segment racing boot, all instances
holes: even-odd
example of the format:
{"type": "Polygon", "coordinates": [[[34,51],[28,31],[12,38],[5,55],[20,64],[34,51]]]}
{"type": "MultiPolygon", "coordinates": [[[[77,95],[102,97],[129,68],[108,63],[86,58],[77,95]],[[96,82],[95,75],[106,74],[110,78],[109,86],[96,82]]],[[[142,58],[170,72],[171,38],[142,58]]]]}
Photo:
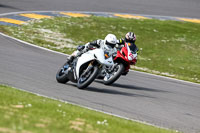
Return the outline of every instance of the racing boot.
{"type": "Polygon", "coordinates": [[[73,61],[75,57],[74,56],[70,56],[67,62],[67,64],[71,64],[73,61]]]}

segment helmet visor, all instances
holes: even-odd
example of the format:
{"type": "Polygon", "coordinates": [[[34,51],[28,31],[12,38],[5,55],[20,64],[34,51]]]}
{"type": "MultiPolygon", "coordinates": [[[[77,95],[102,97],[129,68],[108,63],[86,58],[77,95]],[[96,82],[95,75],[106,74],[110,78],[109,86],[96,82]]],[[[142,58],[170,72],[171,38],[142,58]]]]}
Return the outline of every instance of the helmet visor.
{"type": "Polygon", "coordinates": [[[114,48],[116,44],[111,43],[107,41],[104,43],[112,48],[114,48]]]}

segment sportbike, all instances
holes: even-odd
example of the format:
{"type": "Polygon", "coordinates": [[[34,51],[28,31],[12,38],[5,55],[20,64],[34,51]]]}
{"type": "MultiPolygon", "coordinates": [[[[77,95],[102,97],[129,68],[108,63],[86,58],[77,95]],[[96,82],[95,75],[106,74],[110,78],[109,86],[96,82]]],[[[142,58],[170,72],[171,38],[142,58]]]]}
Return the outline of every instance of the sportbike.
{"type": "Polygon", "coordinates": [[[137,61],[137,54],[138,48],[133,46],[135,46],[130,43],[126,43],[123,45],[125,46],[120,49],[122,50],[118,50],[116,56],[114,58],[114,65],[110,67],[108,67],[103,71],[104,75],[103,81],[105,85],[109,85],[115,82],[121,75],[125,75],[129,72],[130,66],[131,65],[135,65],[137,61]]]}
{"type": "Polygon", "coordinates": [[[72,62],[68,64],[67,61],[64,64],[58,71],[56,75],[56,80],[60,83],[65,83],[69,81],[76,83],[76,84],[79,89],[83,89],[90,85],[93,82],[100,71],[102,71],[103,67],[107,66],[108,67],[113,66],[114,64],[112,56],[113,55],[108,53],[110,52],[102,48],[98,48],[84,52],[81,52],[80,50],[79,54],[72,62]],[[106,58],[105,56],[106,54],[106,58]]]}

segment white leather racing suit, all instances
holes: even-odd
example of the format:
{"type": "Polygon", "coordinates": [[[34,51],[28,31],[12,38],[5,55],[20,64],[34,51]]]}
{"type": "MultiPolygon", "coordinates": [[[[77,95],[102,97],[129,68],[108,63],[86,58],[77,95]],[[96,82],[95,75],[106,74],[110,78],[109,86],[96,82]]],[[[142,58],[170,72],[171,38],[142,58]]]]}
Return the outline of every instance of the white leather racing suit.
{"type": "Polygon", "coordinates": [[[97,39],[99,40],[96,40],[92,42],[88,42],[87,44],[83,45],[77,47],[77,50],[72,53],[72,56],[76,57],[79,53],[79,52],[84,51],[88,51],[86,50],[91,49],[95,47],[98,48],[102,48],[105,52],[105,50],[109,52],[109,54],[115,54],[117,51],[118,50],[114,47],[115,45],[112,46],[105,44],[105,40],[97,39]]]}

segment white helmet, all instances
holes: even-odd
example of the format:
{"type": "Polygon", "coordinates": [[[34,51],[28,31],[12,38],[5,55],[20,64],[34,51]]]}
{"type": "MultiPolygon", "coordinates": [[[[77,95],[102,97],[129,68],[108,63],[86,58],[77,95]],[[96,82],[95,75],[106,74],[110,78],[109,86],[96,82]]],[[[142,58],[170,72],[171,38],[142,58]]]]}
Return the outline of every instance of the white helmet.
{"type": "Polygon", "coordinates": [[[107,45],[113,48],[114,48],[117,42],[117,39],[115,35],[113,34],[109,34],[105,37],[104,41],[105,39],[105,45],[107,45]]]}

